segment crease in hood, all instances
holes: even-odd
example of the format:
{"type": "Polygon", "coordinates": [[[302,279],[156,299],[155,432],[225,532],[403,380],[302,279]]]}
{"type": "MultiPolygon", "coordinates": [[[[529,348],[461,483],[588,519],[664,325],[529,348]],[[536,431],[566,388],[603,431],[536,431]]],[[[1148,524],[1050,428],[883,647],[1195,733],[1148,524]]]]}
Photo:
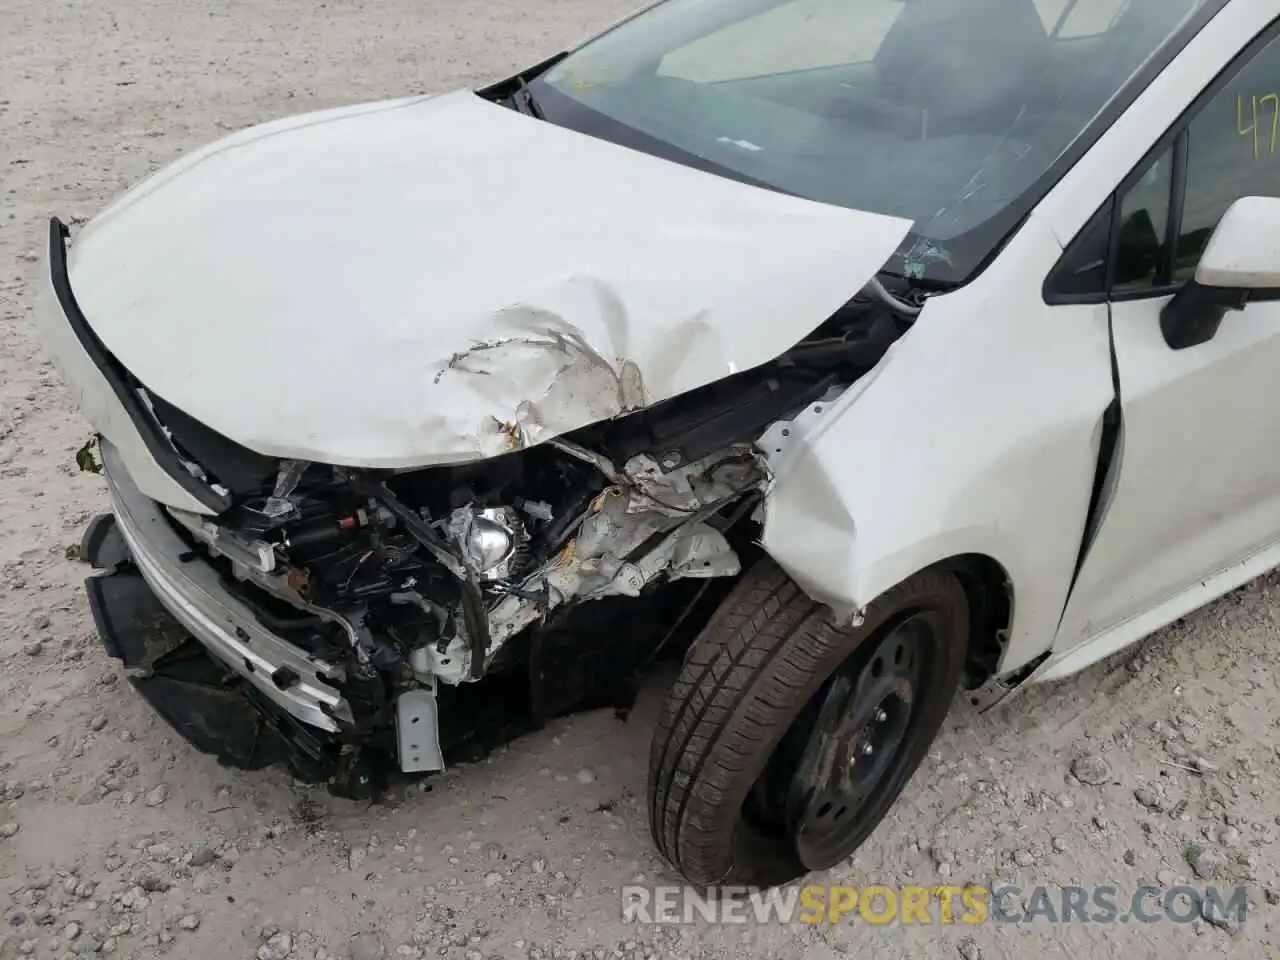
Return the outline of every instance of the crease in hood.
{"type": "Polygon", "coordinates": [[[530,444],[652,404],[776,358],[833,313],[878,271],[911,229],[908,221],[820,204],[731,181],[545,123],[461,91],[303,115],[243,131],[182,159],[127,193],[85,228],[71,249],[70,281],[83,311],[100,339],[148,389],[216,431],[261,454],[354,466],[400,468],[474,460],[530,444]]]}

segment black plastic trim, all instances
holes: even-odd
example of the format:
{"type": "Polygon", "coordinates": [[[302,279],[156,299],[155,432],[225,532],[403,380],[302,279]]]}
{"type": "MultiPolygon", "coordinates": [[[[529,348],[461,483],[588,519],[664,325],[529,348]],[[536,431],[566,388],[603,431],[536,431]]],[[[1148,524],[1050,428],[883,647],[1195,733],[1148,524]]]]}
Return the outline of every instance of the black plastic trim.
{"type": "Polygon", "coordinates": [[[104,596],[105,577],[92,576],[85,579],[85,587],[91,616],[101,642],[111,658],[124,662],[125,654],[113,627],[104,596]]]}
{"type": "Polygon", "coordinates": [[[1045,291],[1044,296],[1044,301],[1048,306],[1069,305],[1098,305],[1108,303],[1109,299],[1105,292],[1095,292],[1072,294],[1045,291]]]}
{"type": "MultiPolygon", "coordinates": [[[[1103,295],[1109,300],[1116,282],[1115,274],[1117,265],[1119,244],[1122,224],[1123,203],[1127,190],[1117,189],[1108,201],[1110,222],[1108,242],[1107,262],[1104,271],[1103,295]]],[[[1145,173],[1149,163],[1145,159],[1139,164],[1145,173]]]]}
{"type": "Polygon", "coordinates": [[[1115,484],[1119,474],[1123,450],[1124,410],[1112,319],[1108,316],[1108,335],[1110,354],[1110,369],[1114,395],[1102,414],[1099,447],[1090,497],[1077,556],[1058,624],[1060,628],[1086,560],[1101,528],[1113,499],[1115,484]]]}
{"type": "Polygon", "coordinates": [[[208,509],[220,514],[231,506],[231,498],[220,494],[186,470],[172,445],[137,394],[133,379],[93,331],[79,307],[70,285],[66,259],[66,241],[70,234],[68,227],[55,217],[50,219],[49,260],[52,284],[60,305],[72,330],[83,348],[107,381],[129,416],[153,459],[181,488],[208,509]]]}
{"type": "Polygon", "coordinates": [[[1113,238],[1115,234],[1115,216],[1112,207],[1116,197],[1112,193],[1065,248],[1063,254],[1047,275],[1042,288],[1042,298],[1047,305],[1075,305],[1079,304],[1096,305],[1108,302],[1106,290],[1109,285],[1113,261],[1113,238]],[[1068,267],[1072,267],[1083,245],[1092,240],[1092,234],[1102,221],[1106,222],[1106,250],[1101,289],[1084,292],[1064,292],[1058,288],[1068,267]]]}
{"type": "Polygon", "coordinates": [[[1049,306],[1076,305],[1098,305],[1108,303],[1109,299],[1105,292],[1069,293],[1062,293],[1052,290],[1046,285],[1042,292],[1044,303],[1049,306]]]}
{"type": "Polygon", "coordinates": [[[78,559],[97,570],[112,570],[129,561],[130,556],[126,543],[118,531],[116,519],[113,513],[108,512],[96,515],[84,531],[79,548],[78,559]]]}
{"type": "Polygon", "coordinates": [[[562,50],[530,67],[526,67],[516,74],[475,90],[475,94],[486,100],[497,101],[507,99],[526,86],[528,81],[542,74],[567,57],[571,51],[562,50]]]}
{"type": "Polygon", "coordinates": [[[1171,296],[1175,294],[1182,288],[1182,283],[1153,286],[1149,288],[1115,292],[1107,295],[1106,300],[1111,303],[1122,303],[1142,300],[1155,299],[1171,296]]]}
{"type": "Polygon", "coordinates": [[[1165,231],[1165,245],[1156,279],[1156,286],[1161,287],[1173,284],[1173,273],[1186,199],[1185,195],[1190,136],[1188,128],[1184,126],[1174,141],[1172,152],[1171,193],[1165,231]]]}
{"type": "Polygon", "coordinates": [[[1108,405],[1102,416],[1099,454],[1097,459],[1089,506],[1087,510],[1083,533],[1074,568],[1068,594],[1072,591],[1099,531],[1106,512],[1104,508],[1110,501],[1107,491],[1119,445],[1123,423],[1123,413],[1118,394],[1108,405]]]}

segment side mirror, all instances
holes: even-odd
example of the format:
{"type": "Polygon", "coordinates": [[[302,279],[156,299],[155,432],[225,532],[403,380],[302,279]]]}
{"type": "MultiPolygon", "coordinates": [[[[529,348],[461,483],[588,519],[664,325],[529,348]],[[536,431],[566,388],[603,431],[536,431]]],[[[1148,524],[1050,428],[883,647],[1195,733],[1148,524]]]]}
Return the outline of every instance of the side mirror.
{"type": "Polygon", "coordinates": [[[1185,285],[1162,310],[1160,321],[1166,343],[1173,349],[1183,349],[1207,342],[1215,336],[1227,311],[1241,309],[1252,301],[1280,299],[1280,198],[1250,196],[1239,199],[1231,205],[1210,237],[1192,280],[1185,285]]]}

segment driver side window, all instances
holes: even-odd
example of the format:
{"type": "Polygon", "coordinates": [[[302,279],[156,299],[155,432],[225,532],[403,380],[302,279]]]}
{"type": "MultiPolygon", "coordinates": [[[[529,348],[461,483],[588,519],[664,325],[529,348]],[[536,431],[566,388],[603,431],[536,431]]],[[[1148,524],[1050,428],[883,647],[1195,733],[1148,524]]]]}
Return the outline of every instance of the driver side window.
{"type": "Polygon", "coordinates": [[[1093,270],[1086,289],[1081,286],[1085,261],[1097,264],[1099,223],[1083,232],[1055,274],[1053,289],[1073,295],[1103,294],[1118,299],[1167,294],[1192,277],[1207,241],[1228,207],[1243,196],[1280,196],[1280,37],[1245,55],[1247,62],[1223,76],[1161,145],[1117,191],[1109,235],[1109,270],[1093,270]],[[1092,252],[1086,257],[1087,235],[1092,232],[1092,252]]]}

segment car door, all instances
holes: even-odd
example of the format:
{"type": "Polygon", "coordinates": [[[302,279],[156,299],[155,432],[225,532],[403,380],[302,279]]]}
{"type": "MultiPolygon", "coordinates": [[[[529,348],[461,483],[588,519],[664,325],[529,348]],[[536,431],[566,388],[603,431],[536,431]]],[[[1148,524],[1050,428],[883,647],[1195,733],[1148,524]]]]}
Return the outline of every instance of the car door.
{"type": "Polygon", "coordinates": [[[1211,232],[1231,203],[1242,196],[1280,196],[1280,42],[1275,24],[1241,53],[1125,182],[1112,201],[1107,279],[1120,415],[1115,422],[1113,459],[1099,486],[1093,525],[1055,643],[1060,652],[1114,631],[1116,647],[1161,625],[1277,562],[1266,552],[1280,541],[1280,302],[1255,302],[1228,315],[1211,341],[1186,349],[1172,350],[1161,333],[1160,310],[1192,274],[1211,232]]]}

